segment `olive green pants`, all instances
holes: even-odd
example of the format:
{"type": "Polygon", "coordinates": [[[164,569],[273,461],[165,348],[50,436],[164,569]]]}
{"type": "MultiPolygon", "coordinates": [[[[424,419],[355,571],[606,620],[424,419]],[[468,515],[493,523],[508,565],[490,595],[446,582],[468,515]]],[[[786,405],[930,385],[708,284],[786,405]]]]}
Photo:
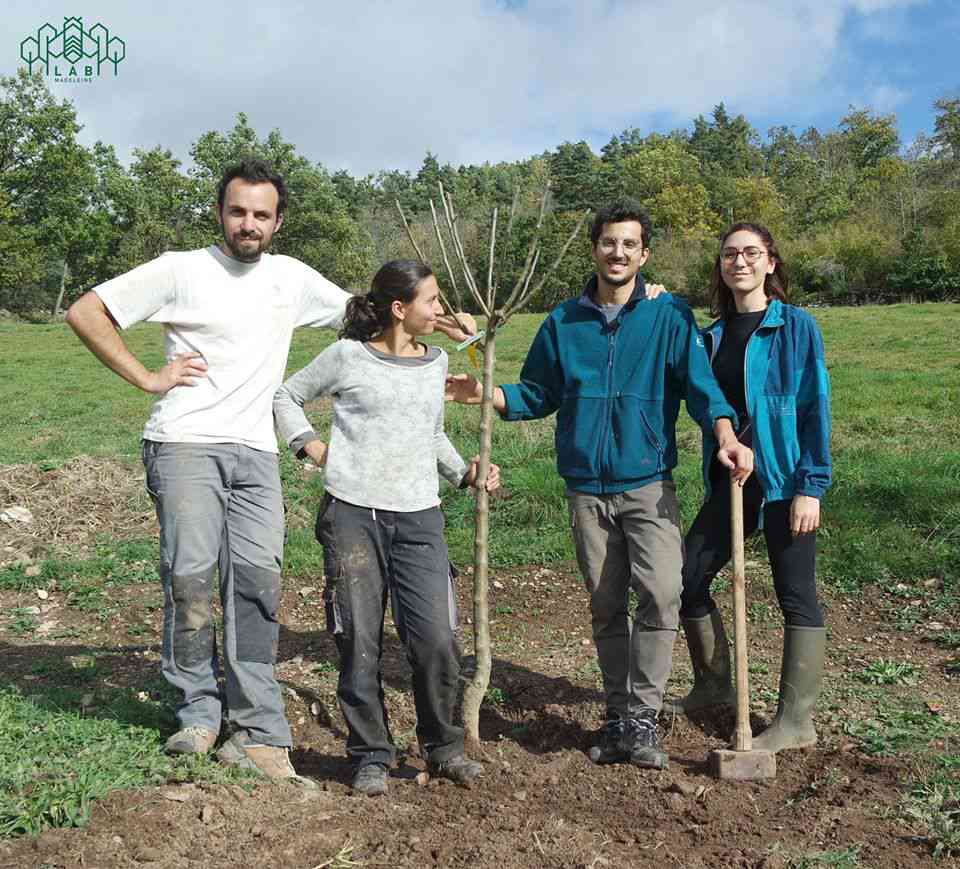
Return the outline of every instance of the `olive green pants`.
{"type": "Polygon", "coordinates": [[[640,488],[617,494],[596,495],[567,490],[577,559],[590,597],[593,634],[606,695],[608,719],[632,716],[644,706],[659,712],[672,661],[672,650],[678,627],[683,558],[677,497],[673,481],[656,481],[640,488]],[[629,596],[632,589],[638,602],[631,619],[629,596]]]}

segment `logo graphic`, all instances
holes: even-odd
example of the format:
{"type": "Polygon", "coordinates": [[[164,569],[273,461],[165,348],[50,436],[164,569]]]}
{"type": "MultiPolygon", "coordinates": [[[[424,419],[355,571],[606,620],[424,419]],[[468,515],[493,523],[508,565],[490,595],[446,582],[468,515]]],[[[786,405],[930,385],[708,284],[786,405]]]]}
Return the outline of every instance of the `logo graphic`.
{"type": "Polygon", "coordinates": [[[91,81],[95,74],[98,78],[105,64],[111,64],[116,77],[118,64],[125,58],[125,42],[117,36],[111,36],[106,27],[98,23],[88,29],[84,29],[81,17],[64,17],[63,27],[59,31],[53,24],[45,23],[39,28],[36,34],[23,40],[20,45],[20,55],[32,74],[35,64],[42,64],[45,75],[53,75],[57,81],[91,81]]]}

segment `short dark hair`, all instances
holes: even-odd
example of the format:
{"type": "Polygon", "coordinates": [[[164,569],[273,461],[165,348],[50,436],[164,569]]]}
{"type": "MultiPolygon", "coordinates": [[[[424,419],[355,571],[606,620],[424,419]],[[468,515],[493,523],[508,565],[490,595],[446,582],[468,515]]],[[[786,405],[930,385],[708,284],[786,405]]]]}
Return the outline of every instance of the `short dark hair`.
{"type": "Polygon", "coordinates": [[[652,224],[649,215],[636,200],[624,198],[612,202],[606,205],[596,213],[590,232],[591,243],[595,247],[606,224],[633,221],[640,222],[642,229],[642,244],[645,249],[650,248],[650,238],[652,231],[652,224]]]}
{"type": "Polygon", "coordinates": [[[419,283],[434,273],[428,265],[416,260],[393,260],[383,265],[373,278],[371,291],[366,294],[354,296],[348,301],[338,338],[362,341],[368,341],[387,330],[393,323],[391,308],[394,301],[409,303],[415,298],[419,283]]]}
{"type": "Polygon", "coordinates": [[[226,167],[220,181],[218,191],[218,209],[222,212],[227,187],[231,181],[238,178],[248,183],[254,184],[261,183],[272,183],[278,194],[277,217],[281,216],[285,211],[288,200],[287,188],[281,175],[268,163],[258,158],[245,158],[226,167]]]}
{"type": "MultiPolygon", "coordinates": [[[[764,277],[764,291],[768,300],[775,298],[786,303],[789,280],[786,266],[770,230],[762,224],[751,222],[738,222],[729,227],[720,237],[720,248],[721,252],[727,239],[736,232],[747,231],[757,236],[766,248],[768,256],[775,261],[775,270],[764,277]]],[[[733,293],[724,281],[721,265],[721,255],[718,251],[714,264],[710,286],[710,299],[711,315],[725,319],[737,312],[733,293]]]]}

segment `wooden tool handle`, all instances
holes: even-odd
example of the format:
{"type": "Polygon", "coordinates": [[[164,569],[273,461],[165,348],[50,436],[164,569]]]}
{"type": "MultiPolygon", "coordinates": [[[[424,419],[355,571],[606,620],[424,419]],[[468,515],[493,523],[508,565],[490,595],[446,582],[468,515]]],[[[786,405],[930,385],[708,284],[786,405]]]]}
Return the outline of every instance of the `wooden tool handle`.
{"type": "Polygon", "coordinates": [[[733,574],[733,588],[735,635],[735,655],[737,718],[733,747],[736,751],[750,751],[752,747],[752,735],[749,719],[749,695],[746,620],[745,570],[743,519],[743,495],[741,486],[731,478],[731,523],[733,574]]]}

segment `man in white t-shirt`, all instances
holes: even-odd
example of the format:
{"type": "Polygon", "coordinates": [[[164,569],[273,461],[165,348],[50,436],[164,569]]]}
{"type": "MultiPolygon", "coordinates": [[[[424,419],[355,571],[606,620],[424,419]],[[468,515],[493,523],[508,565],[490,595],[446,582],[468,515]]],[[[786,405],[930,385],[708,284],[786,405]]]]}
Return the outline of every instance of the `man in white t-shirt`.
{"type": "MultiPolygon", "coordinates": [[[[263,162],[249,159],[227,169],[219,185],[217,215],[224,235],[220,246],[163,255],[88,292],[70,308],[66,321],[102,363],[133,385],[159,397],[143,432],[143,453],[148,489],[156,507],[161,530],[160,561],[165,597],[162,672],[183,695],[176,712],[181,727],[165,744],[172,754],[206,753],[217,743],[224,711],[234,733],[217,752],[223,762],[255,769],[269,777],[309,782],[296,775],[288,757],[291,735],[274,669],[278,641],[284,525],[272,400],[283,378],[293,329],[298,326],[338,327],[349,295],[307,265],[290,257],[265,253],[282,223],[288,195],[282,178],[263,162]],[[164,323],[166,365],[150,372],[127,348],[118,331],[143,320],[164,323]],[[211,610],[217,571],[224,615],[223,646],[218,655],[211,610]],[[222,654],[225,697],[218,688],[222,654]]],[[[440,327],[455,339],[464,336],[448,318],[440,327]]]]}

